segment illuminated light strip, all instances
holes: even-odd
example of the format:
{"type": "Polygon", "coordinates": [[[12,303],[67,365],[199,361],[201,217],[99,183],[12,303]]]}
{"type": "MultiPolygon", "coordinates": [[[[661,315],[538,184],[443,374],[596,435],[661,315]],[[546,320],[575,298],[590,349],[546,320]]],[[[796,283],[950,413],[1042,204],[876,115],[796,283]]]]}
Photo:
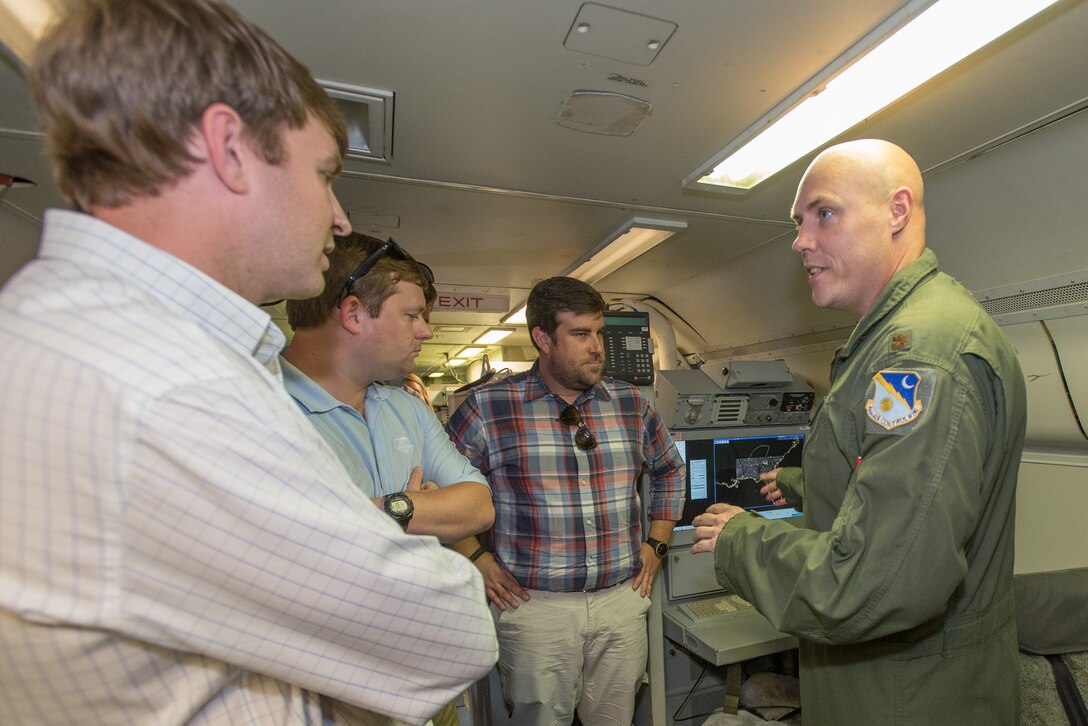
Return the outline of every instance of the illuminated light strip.
{"type": "Polygon", "coordinates": [[[1054,0],[1022,0],[995,2],[988,0],[942,0],[929,7],[880,43],[866,52],[874,34],[881,36],[880,28],[837,60],[838,68],[823,71],[826,86],[816,81],[800,102],[782,114],[779,108],[762,118],[685,181],[686,186],[747,191],[821,145],[833,139],[1058,1],[1054,0]],[[717,159],[724,159],[704,176],[698,176],[717,159]]]}

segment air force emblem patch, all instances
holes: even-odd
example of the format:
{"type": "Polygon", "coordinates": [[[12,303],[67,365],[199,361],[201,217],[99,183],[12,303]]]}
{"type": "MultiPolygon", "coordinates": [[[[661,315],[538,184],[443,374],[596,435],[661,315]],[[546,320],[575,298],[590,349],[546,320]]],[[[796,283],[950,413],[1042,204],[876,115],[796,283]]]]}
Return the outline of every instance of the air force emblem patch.
{"type": "Polygon", "coordinates": [[[928,403],[927,399],[932,393],[932,372],[913,370],[883,370],[874,375],[870,389],[870,397],[866,405],[866,413],[870,423],[866,430],[877,432],[882,431],[889,432],[899,429],[896,433],[905,433],[910,424],[918,419],[928,403]]]}

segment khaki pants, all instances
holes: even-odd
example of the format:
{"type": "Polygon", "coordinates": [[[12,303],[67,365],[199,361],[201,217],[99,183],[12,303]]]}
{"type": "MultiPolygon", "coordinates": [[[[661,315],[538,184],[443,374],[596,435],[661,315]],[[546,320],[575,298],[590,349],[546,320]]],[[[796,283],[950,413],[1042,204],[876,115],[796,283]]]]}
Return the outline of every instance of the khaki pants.
{"type": "Polygon", "coordinates": [[[432,718],[432,726],[459,726],[460,722],[455,703],[449,703],[432,718]]]}
{"type": "Polygon", "coordinates": [[[647,664],[646,612],[651,604],[626,582],[595,592],[556,592],[529,590],[530,601],[503,612],[492,606],[500,647],[498,667],[507,708],[512,711],[512,723],[522,726],[567,726],[573,722],[575,708],[583,724],[595,726],[630,726],[634,712],[634,699],[647,664]]]}

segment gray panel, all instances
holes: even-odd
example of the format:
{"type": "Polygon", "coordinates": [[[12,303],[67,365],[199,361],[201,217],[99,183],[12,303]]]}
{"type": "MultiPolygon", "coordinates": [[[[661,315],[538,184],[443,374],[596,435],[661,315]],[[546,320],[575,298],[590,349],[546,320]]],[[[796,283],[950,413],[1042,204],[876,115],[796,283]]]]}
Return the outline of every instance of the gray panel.
{"type": "MultiPolygon", "coordinates": [[[[1081,434],[1088,428],[1088,314],[1048,321],[1047,325],[1060,361],[1061,370],[1070,394],[1070,403],[1073,412],[1079,419],[1081,434]]],[[[1088,441],[1083,446],[1088,451],[1088,441]]]]}
{"type": "MultiPolygon", "coordinates": [[[[1088,445],[1077,426],[1050,341],[1042,323],[1023,323],[1002,328],[1017,352],[1027,383],[1028,415],[1026,446],[1033,447],[1075,449],[1088,449],[1088,445]]],[[[1080,376],[1084,377],[1086,359],[1080,366],[1080,376]]],[[[1082,317],[1068,320],[1088,320],[1082,317]]]]}

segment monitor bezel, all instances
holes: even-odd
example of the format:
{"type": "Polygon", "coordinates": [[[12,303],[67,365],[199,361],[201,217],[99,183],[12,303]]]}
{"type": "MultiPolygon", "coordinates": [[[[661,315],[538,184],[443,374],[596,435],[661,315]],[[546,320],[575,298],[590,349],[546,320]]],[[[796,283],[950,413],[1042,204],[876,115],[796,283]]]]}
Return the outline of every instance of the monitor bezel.
{"type": "MultiPolygon", "coordinates": [[[[697,440],[701,441],[731,438],[777,437],[801,435],[804,439],[804,444],[808,443],[811,427],[807,424],[794,424],[792,425],[775,425],[728,427],[709,429],[677,430],[672,431],[673,438],[677,440],[690,441],[697,440]]],[[[674,529],[671,541],[673,547],[691,546],[693,540],[694,528],[674,529]]],[[[688,489],[686,452],[684,477],[685,493],[688,489]]],[[[784,520],[794,524],[799,524],[802,517],[796,516],[784,520]]]]}

